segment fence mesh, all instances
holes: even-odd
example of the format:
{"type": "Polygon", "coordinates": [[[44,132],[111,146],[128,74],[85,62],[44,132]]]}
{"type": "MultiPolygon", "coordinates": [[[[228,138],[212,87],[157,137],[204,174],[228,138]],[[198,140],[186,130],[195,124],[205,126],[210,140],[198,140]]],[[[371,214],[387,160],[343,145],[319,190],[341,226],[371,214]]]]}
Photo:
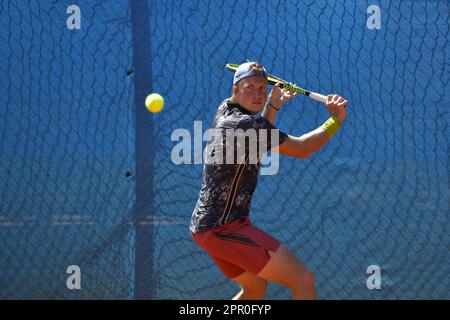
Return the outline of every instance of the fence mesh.
{"type": "Polygon", "coordinates": [[[0,126],[1,172],[0,245],[1,249],[0,268],[0,298],[84,298],[97,297],[124,298],[133,296],[134,231],[131,213],[134,199],[134,182],[125,176],[134,166],[133,82],[126,72],[132,65],[131,28],[129,17],[129,7],[126,1],[116,2],[112,7],[106,2],[78,2],[81,13],[81,29],[69,30],[66,25],[73,13],[65,13],[70,4],[58,1],[45,2],[2,1],[0,5],[1,107],[0,126]],[[66,280],[72,273],[67,274],[67,267],[77,264],[81,271],[81,290],[68,290],[66,280]]]}

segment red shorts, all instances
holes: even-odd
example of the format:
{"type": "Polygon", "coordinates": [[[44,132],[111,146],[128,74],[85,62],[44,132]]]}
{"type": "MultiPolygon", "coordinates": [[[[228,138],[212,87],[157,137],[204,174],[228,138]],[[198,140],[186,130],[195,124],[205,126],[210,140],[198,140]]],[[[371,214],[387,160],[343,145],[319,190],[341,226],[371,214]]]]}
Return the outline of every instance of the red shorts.
{"type": "Polygon", "coordinates": [[[263,231],[251,224],[249,218],[242,218],[206,232],[197,234],[192,234],[193,240],[209,254],[224,274],[229,278],[234,278],[240,275],[246,271],[256,275],[260,272],[270,259],[269,251],[275,252],[280,245],[280,242],[263,231]]]}

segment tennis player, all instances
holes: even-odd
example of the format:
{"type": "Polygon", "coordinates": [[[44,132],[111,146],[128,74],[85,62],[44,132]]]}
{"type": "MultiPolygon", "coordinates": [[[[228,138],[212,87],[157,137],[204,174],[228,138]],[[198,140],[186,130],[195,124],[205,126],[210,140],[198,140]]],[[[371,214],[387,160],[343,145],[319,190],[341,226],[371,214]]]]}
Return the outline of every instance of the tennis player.
{"type": "MultiPolygon", "coordinates": [[[[225,131],[234,130],[245,133],[250,130],[255,130],[257,141],[246,140],[244,160],[236,163],[205,163],[201,188],[198,200],[192,215],[190,230],[194,241],[207,252],[226,277],[238,283],[242,288],[233,299],[246,300],[255,300],[263,298],[267,289],[267,280],[289,287],[292,293],[292,299],[317,299],[313,274],[293,253],[289,248],[267,233],[251,224],[249,214],[252,196],[257,184],[260,166],[259,155],[255,164],[248,160],[251,144],[265,145],[267,150],[259,148],[257,152],[270,150],[286,155],[299,158],[305,158],[325,146],[341,126],[346,117],[347,100],[337,95],[328,95],[326,104],[331,116],[323,125],[299,137],[292,136],[276,129],[274,125],[276,115],[285,102],[298,96],[275,85],[266,99],[268,87],[266,71],[262,65],[256,62],[248,62],[240,65],[234,75],[231,97],[223,101],[219,106],[211,128],[218,131],[225,141],[227,135],[225,131]]],[[[209,144],[221,145],[228,149],[231,142],[214,140],[207,143],[206,150],[210,155],[216,151],[209,144]]],[[[276,202],[277,190],[272,190],[272,197],[276,202]]]]}

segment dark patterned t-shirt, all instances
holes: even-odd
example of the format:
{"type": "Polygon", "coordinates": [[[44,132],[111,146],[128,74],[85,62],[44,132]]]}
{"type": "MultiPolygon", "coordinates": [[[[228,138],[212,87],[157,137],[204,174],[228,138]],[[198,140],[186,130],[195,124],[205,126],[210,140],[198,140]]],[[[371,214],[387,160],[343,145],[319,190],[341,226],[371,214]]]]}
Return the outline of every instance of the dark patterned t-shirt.
{"type": "Polygon", "coordinates": [[[220,104],[212,125],[213,132],[205,149],[205,163],[203,172],[201,189],[197,203],[193,212],[190,227],[192,233],[202,233],[224,224],[249,215],[252,196],[256,187],[260,168],[260,156],[265,152],[284,142],[287,138],[287,134],[278,130],[266,119],[260,115],[250,112],[238,104],[232,103],[227,99],[220,104]]]}

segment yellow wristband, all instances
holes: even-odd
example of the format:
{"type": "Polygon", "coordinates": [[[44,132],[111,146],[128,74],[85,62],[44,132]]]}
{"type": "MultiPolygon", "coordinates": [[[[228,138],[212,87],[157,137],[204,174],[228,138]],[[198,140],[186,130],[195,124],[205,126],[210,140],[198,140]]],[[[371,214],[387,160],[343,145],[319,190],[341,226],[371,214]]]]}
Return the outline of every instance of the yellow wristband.
{"type": "Polygon", "coordinates": [[[328,133],[331,139],[340,128],[341,127],[341,123],[337,117],[333,116],[332,116],[320,127],[323,128],[324,128],[328,133]]]}

